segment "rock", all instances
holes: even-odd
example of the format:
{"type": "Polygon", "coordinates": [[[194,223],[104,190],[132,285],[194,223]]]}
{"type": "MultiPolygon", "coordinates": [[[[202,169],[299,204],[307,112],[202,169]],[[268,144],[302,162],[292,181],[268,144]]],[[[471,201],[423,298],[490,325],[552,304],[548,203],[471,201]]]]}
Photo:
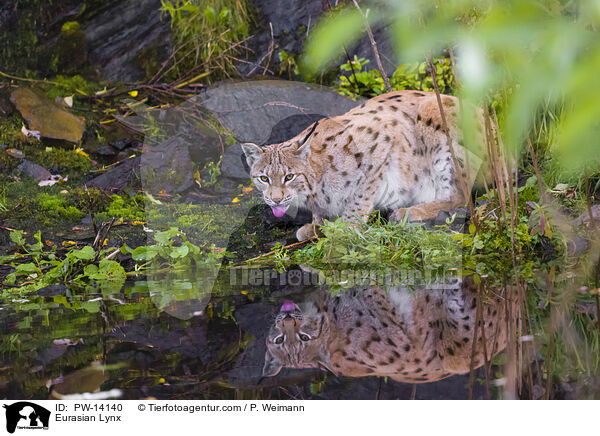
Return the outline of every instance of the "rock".
{"type": "Polygon", "coordinates": [[[0,116],[5,117],[7,117],[11,115],[14,111],[14,107],[12,103],[10,101],[10,97],[8,93],[5,89],[0,89],[0,116]]]}
{"type": "Polygon", "coordinates": [[[65,286],[60,284],[56,285],[50,285],[40,289],[36,292],[37,294],[38,295],[46,297],[52,297],[65,294],[67,290],[65,286]]]}
{"type": "Polygon", "coordinates": [[[92,187],[104,190],[117,191],[121,191],[128,187],[136,188],[140,187],[140,179],[139,175],[140,157],[129,159],[113,167],[104,173],[96,177],[87,183],[87,187],[92,187]]]}
{"type": "Polygon", "coordinates": [[[15,169],[20,174],[29,177],[37,181],[49,179],[52,175],[49,171],[39,165],[27,160],[28,159],[23,159],[20,165],[15,169]]]}
{"type": "Polygon", "coordinates": [[[48,99],[38,91],[28,88],[18,88],[11,93],[11,100],[15,105],[23,117],[28,121],[29,129],[35,131],[39,131],[42,136],[55,139],[61,139],[73,142],[77,142],[81,140],[85,129],[85,123],[83,119],[77,117],[55,103],[48,99]]]}
{"type": "Polygon", "coordinates": [[[114,148],[108,145],[101,145],[95,152],[96,154],[104,156],[114,156],[118,153],[117,152],[114,148]]]}
{"type": "Polygon", "coordinates": [[[173,137],[155,146],[147,146],[141,158],[140,171],[141,178],[144,190],[152,193],[156,193],[163,190],[169,195],[179,194],[191,188],[194,184],[192,162],[186,143],[181,137],[173,137]]]}
{"type": "Polygon", "coordinates": [[[240,144],[235,144],[226,148],[221,164],[221,172],[222,176],[234,179],[242,179],[246,180],[250,178],[249,169],[247,164],[240,144]]]}
{"type": "Polygon", "coordinates": [[[146,74],[142,65],[147,59],[143,56],[151,53],[157,56],[156,61],[158,65],[169,56],[171,51],[170,44],[170,20],[167,16],[161,20],[161,0],[107,0],[89,8],[93,9],[88,11],[89,19],[81,24],[88,43],[90,61],[99,64],[106,79],[114,81],[134,81],[143,79],[146,74]]]}
{"type": "MultiPolygon", "coordinates": [[[[326,1],[320,0],[288,0],[284,2],[275,2],[268,0],[252,0],[259,14],[260,30],[250,39],[249,44],[253,54],[248,59],[251,63],[242,63],[237,67],[241,74],[246,76],[262,73],[273,43],[277,53],[283,50],[290,55],[298,57],[302,52],[307,34],[307,29],[312,28],[322,15],[329,7],[326,1]]],[[[389,75],[393,74],[397,65],[392,45],[384,26],[374,26],[373,31],[384,69],[389,75]]],[[[351,59],[356,55],[372,61],[364,67],[369,70],[377,68],[372,49],[368,36],[364,34],[358,42],[345,48],[351,59]]],[[[275,70],[279,68],[273,68],[273,63],[278,64],[277,56],[272,56],[270,69],[275,70]]],[[[337,64],[344,61],[346,57],[338,59],[337,64]]]]}
{"type": "Polygon", "coordinates": [[[204,97],[203,105],[211,111],[224,126],[231,131],[239,142],[253,142],[259,144],[265,144],[271,139],[290,139],[285,137],[284,131],[291,128],[292,123],[287,124],[284,120],[295,115],[294,121],[297,122],[302,118],[306,119],[304,125],[308,125],[319,117],[340,115],[362,103],[340,95],[333,89],[305,83],[270,80],[264,81],[232,83],[223,83],[213,88],[208,89],[204,97]],[[273,136],[280,129],[283,134],[273,136]],[[283,123],[276,130],[275,128],[279,123],[283,123]]]}
{"type": "MultiPolygon", "coordinates": [[[[591,225],[590,215],[588,211],[586,210],[577,218],[572,221],[573,226],[587,226],[591,225]]],[[[600,226],[600,204],[596,204],[591,207],[592,215],[597,226],[600,226]]]]}
{"type": "Polygon", "coordinates": [[[574,256],[578,256],[583,254],[587,251],[590,246],[589,241],[582,237],[577,235],[573,235],[567,242],[567,246],[569,255],[574,256]]]}
{"type": "Polygon", "coordinates": [[[124,138],[111,143],[110,145],[115,148],[121,151],[127,147],[132,145],[134,141],[132,139],[128,138],[124,138]]]}

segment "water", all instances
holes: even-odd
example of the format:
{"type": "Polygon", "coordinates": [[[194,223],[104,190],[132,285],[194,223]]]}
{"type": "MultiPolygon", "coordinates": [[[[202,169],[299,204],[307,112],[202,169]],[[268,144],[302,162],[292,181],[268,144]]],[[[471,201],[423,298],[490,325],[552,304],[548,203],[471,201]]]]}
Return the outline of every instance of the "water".
{"type": "MultiPolygon", "coordinates": [[[[43,399],[84,392],[119,390],[121,398],[198,399],[318,399],[406,399],[413,398],[434,399],[501,398],[513,395],[521,398],[544,397],[548,338],[547,309],[541,307],[529,317],[535,331],[530,336],[520,314],[524,307],[515,288],[479,288],[470,277],[461,282],[413,288],[392,287],[385,293],[374,294],[371,287],[359,287],[333,294],[323,286],[298,284],[287,275],[277,276],[271,271],[265,284],[256,279],[266,275],[254,272],[254,285],[243,282],[241,274],[222,268],[212,293],[206,291],[206,281],[168,277],[160,281],[129,282],[119,293],[106,293],[93,288],[74,294],[57,289],[57,295],[2,299],[0,314],[0,396],[4,398],[43,399]],[[299,332],[311,336],[308,346],[321,347],[316,361],[311,350],[288,361],[282,356],[303,341],[290,342],[292,322],[299,332]],[[483,317],[487,344],[487,360],[480,351],[472,354],[473,327],[479,315],[483,317]],[[285,332],[287,352],[276,347],[275,340],[285,332]],[[314,314],[317,306],[330,314],[317,321],[314,314]],[[298,369],[285,368],[291,364],[320,367],[298,369]],[[330,359],[323,365],[313,365],[318,360],[323,361],[323,352],[330,359]],[[470,383],[471,356],[475,357],[473,377],[470,383]],[[508,353],[506,339],[517,335],[521,340],[508,342],[508,353]],[[172,296],[167,300],[159,293],[160,289],[172,296]]],[[[582,390],[581,380],[597,380],[598,372],[593,355],[585,354],[593,345],[577,332],[576,317],[560,319],[557,301],[555,315],[558,325],[553,357],[563,374],[553,374],[551,398],[598,396],[594,389],[582,390]],[[568,345],[559,354],[559,343],[569,336],[580,347],[576,356],[568,345]]]]}

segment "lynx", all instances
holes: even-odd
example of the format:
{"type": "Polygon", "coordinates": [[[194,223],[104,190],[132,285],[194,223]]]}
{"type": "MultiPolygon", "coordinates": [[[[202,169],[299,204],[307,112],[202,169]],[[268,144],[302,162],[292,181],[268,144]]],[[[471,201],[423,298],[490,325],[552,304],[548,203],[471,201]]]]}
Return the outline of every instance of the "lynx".
{"type": "MultiPolygon", "coordinates": [[[[468,373],[470,369],[477,310],[477,294],[472,280],[466,277],[462,284],[448,286],[441,290],[423,288],[413,291],[399,287],[389,288],[387,294],[379,288],[353,289],[334,297],[324,290],[314,298],[297,305],[287,300],[283,305],[266,339],[267,349],[263,371],[264,376],[275,376],[282,367],[327,369],[335,374],[353,377],[370,376],[386,376],[400,382],[417,383],[433,382],[456,374],[468,373]]],[[[505,301],[496,295],[481,297],[481,313],[486,341],[485,351],[488,360],[506,347],[505,301]]],[[[483,342],[479,331],[473,362],[475,369],[485,363],[483,342]]]]}
{"type": "MultiPolygon", "coordinates": [[[[457,173],[444,130],[436,94],[414,91],[399,91],[378,96],[340,116],[319,120],[295,137],[282,143],[263,146],[247,143],[242,145],[253,181],[276,217],[282,217],[292,205],[310,210],[313,215],[313,223],[304,225],[295,234],[300,241],[311,238],[326,218],[342,217],[346,222],[361,220],[374,209],[389,210],[391,220],[401,220],[407,214],[411,220],[422,220],[436,217],[439,211],[463,205],[465,200],[459,185],[459,176],[471,187],[478,167],[465,164],[465,150],[461,145],[462,136],[457,128],[458,99],[442,94],[441,100],[456,159],[459,163],[461,177],[457,173]]],[[[480,111],[476,116],[480,133],[482,128],[480,111]]]]}

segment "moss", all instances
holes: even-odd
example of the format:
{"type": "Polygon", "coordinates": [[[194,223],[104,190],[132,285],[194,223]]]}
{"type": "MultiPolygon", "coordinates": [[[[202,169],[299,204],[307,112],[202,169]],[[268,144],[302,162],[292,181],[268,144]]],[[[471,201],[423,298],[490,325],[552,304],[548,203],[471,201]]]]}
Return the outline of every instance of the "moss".
{"type": "Polygon", "coordinates": [[[71,202],[87,214],[95,214],[106,209],[113,200],[111,196],[108,195],[104,192],[98,189],[92,188],[75,188],[70,191],[68,196],[70,201],[71,202]]]}
{"type": "Polygon", "coordinates": [[[44,93],[51,99],[53,100],[57,97],[64,97],[70,95],[92,95],[101,88],[99,84],[85,79],[80,75],[74,75],[70,76],[64,75],[58,75],[52,79],[53,84],[44,84],[44,93]]]}
{"type": "Polygon", "coordinates": [[[91,169],[92,163],[90,158],[79,153],[74,149],[68,150],[56,147],[48,147],[42,150],[38,147],[27,146],[22,149],[28,159],[46,168],[54,173],[60,173],[63,177],[67,174],[70,176],[81,176],[91,169]]]}
{"type": "Polygon", "coordinates": [[[80,31],[80,24],[76,21],[68,21],[63,24],[61,28],[61,35],[68,36],[80,31]]]}
{"type": "Polygon", "coordinates": [[[144,209],[144,200],[142,195],[137,195],[133,197],[130,197],[122,195],[112,195],[110,203],[104,212],[97,214],[97,218],[102,221],[109,221],[112,217],[121,218],[126,221],[144,221],[146,217],[144,209]]]}
{"type": "Polygon", "coordinates": [[[21,133],[21,129],[25,122],[19,114],[14,114],[5,118],[0,118],[0,144],[6,145],[10,148],[18,148],[26,144],[41,144],[40,141],[32,137],[26,137],[21,133]]]}
{"type": "Polygon", "coordinates": [[[68,222],[74,222],[79,220],[85,216],[84,212],[71,205],[68,204],[68,198],[63,195],[56,195],[41,193],[35,200],[38,210],[43,214],[39,217],[47,224],[60,220],[64,220],[68,222]]]}

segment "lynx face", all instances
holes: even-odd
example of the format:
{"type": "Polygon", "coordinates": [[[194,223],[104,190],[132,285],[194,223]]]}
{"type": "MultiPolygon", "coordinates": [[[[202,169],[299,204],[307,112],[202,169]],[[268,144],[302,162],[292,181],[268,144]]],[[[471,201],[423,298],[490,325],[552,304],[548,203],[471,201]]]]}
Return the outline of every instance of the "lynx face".
{"type": "Polygon", "coordinates": [[[307,160],[307,156],[310,146],[310,136],[317,127],[318,121],[306,136],[282,143],[270,145],[261,147],[251,143],[242,144],[242,149],[245,154],[250,170],[251,177],[256,187],[263,195],[266,204],[272,208],[273,214],[277,217],[282,217],[291,205],[298,205],[304,203],[309,192],[309,188],[307,174],[310,170],[307,160]]]}
{"type": "Polygon", "coordinates": [[[272,376],[277,374],[282,367],[305,368],[324,368],[332,370],[332,366],[326,348],[329,328],[324,316],[316,311],[316,307],[312,306],[305,312],[292,302],[286,301],[282,306],[280,311],[276,316],[275,321],[268,333],[266,343],[267,349],[263,371],[263,376],[272,376]]]}

